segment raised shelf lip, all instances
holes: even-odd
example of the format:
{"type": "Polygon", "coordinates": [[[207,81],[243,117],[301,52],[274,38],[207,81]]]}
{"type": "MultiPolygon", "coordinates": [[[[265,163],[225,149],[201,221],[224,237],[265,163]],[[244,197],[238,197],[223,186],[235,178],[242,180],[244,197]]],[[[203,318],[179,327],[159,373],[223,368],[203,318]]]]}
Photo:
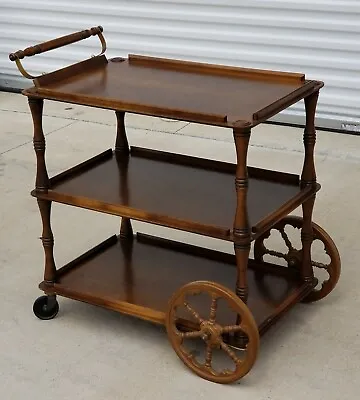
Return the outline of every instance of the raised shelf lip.
{"type": "Polygon", "coordinates": [[[131,207],[105,203],[98,201],[92,201],[91,204],[83,205],[90,200],[84,197],[76,196],[77,202],[75,201],[75,197],[63,194],[59,195],[55,192],[49,190],[48,193],[39,192],[31,191],[31,195],[37,198],[48,200],[67,205],[74,206],[94,211],[102,212],[114,215],[132,219],[157,225],[185,231],[198,234],[205,236],[231,241],[231,232],[229,228],[209,225],[186,220],[182,220],[172,217],[164,216],[153,213],[147,213],[147,217],[144,217],[142,212],[131,207]],[[83,203],[82,205],[75,204],[77,203],[83,203]]]}
{"type": "MultiPolygon", "coordinates": [[[[164,162],[168,162],[173,164],[186,165],[196,168],[208,169],[208,170],[234,174],[235,179],[237,165],[233,163],[209,159],[177,153],[169,152],[161,150],[150,149],[137,146],[130,146],[130,155],[164,162]]],[[[262,180],[287,183],[293,185],[299,185],[299,175],[290,173],[271,170],[248,166],[247,168],[249,176],[255,178],[262,180]]]]}
{"type": "Polygon", "coordinates": [[[267,216],[261,221],[252,227],[252,240],[254,240],[263,233],[269,229],[275,224],[294,210],[305,201],[310,198],[321,189],[321,184],[317,183],[312,186],[308,186],[300,190],[297,195],[292,198],[284,204],[283,204],[282,208],[273,212],[267,216]]]}
{"type": "MultiPolygon", "coordinates": [[[[46,192],[32,190],[32,196],[68,205],[119,216],[126,217],[167,227],[195,233],[202,235],[230,241],[234,240],[231,227],[221,226],[215,226],[169,216],[160,215],[131,207],[117,204],[112,204],[94,199],[62,193],[57,193],[56,189],[52,190],[50,186],[58,184],[70,177],[76,176],[109,159],[116,156],[116,151],[109,149],[49,179],[50,189],[46,192]]],[[[192,167],[233,174],[235,179],[236,164],[229,163],[201,158],[132,146],[130,152],[130,157],[143,157],[183,165],[188,165],[192,167]]],[[[252,227],[252,241],[258,236],[296,208],[320,189],[320,184],[313,187],[307,187],[298,191],[296,195],[285,203],[282,207],[272,212],[252,227]]],[[[280,182],[294,186],[299,186],[299,175],[248,167],[249,176],[259,180],[280,182]]]]}
{"type": "Polygon", "coordinates": [[[79,98],[75,98],[76,96],[53,91],[49,89],[40,88],[42,89],[32,88],[23,90],[22,93],[27,96],[80,105],[111,110],[116,111],[120,111],[148,116],[158,117],[206,125],[211,125],[226,128],[246,128],[250,129],[267,120],[279,112],[287,108],[315,91],[315,86],[308,82],[297,90],[274,103],[254,113],[252,118],[244,118],[234,115],[225,115],[195,112],[187,110],[180,109],[159,107],[148,104],[144,104],[124,102],[113,99],[97,99],[96,97],[83,95],[79,98]]]}
{"type": "Polygon", "coordinates": [[[79,97],[60,92],[55,92],[49,89],[41,88],[30,88],[21,91],[26,96],[68,103],[105,109],[116,111],[120,111],[148,116],[165,118],[182,121],[218,126],[226,128],[230,128],[242,126],[247,127],[250,123],[248,120],[239,120],[235,117],[231,117],[230,121],[226,115],[194,112],[187,110],[160,107],[149,104],[145,104],[124,102],[114,99],[98,99],[92,96],[82,95],[79,97]]]}
{"type": "MultiPolygon", "coordinates": [[[[125,301],[116,301],[110,297],[105,296],[101,298],[94,295],[69,288],[59,282],[61,278],[73,269],[79,268],[90,259],[97,256],[111,247],[115,245],[120,241],[127,241],[130,239],[121,239],[119,235],[113,235],[107,239],[76,258],[57,270],[57,281],[51,284],[43,280],[38,287],[46,293],[55,293],[59,295],[93,304],[102,306],[106,303],[106,308],[159,324],[164,324],[165,320],[165,312],[125,301]]],[[[231,267],[236,268],[236,260],[235,255],[205,248],[198,246],[141,233],[136,233],[135,238],[129,241],[133,240],[169,250],[203,258],[213,261],[219,261],[227,264],[231,267]]],[[[316,284],[315,281],[311,283],[304,282],[273,311],[267,318],[258,324],[260,334],[262,335],[292,307],[308,295],[316,284]]],[[[264,273],[286,277],[292,280],[296,279],[296,273],[290,269],[266,262],[259,264],[254,259],[249,259],[248,268],[264,273]]]]}
{"type": "MultiPolygon", "coordinates": [[[[70,72],[74,76],[79,76],[86,72],[93,71],[106,65],[108,61],[105,55],[101,55],[86,59],[68,66],[45,74],[38,77],[34,79],[34,83],[35,87],[40,88],[44,85],[61,81],[63,79],[69,77],[70,72]]],[[[27,89],[23,90],[26,91],[27,89]]]]}
{"type": "Polygon", "coordinates": [[[236,77],[240,78],[282,82],[297,83],[305,81],[305,74],[301,73],[297,73],[277,71],[251,68],[247,68],[217,64],[165,58],[134,54],[128,54],[128,60],[129,64],[138,65],[146,67],[154,68],[175,70],[177,72],[184,72],[215,75],[236,77]]]}
{"type": "Polygon", "coordinates": [[[254,113],[252,117],[254,122],[251,124],[259,123],[266,120],[295,103],[307,96],[313,92],[320,89],[323,85],[323,83],[318,81],[305,81],[303,86],[296,89],[291,93],[278,100],[278,101],[263,108],[254,113]]]}
{"type": "MultiPolygon", "coordinates": [[[[233,163],[198,157],[177,153],[167,152],[167,151],[145,148],[137,146],[130,146],[130,156],[145,158],[153,160],[197,168],[226,173],[230,173],[235,175],[237,165],[233,163]]],[[[50,178],[50,184],[57,184],[73,174],[77,174],[91,166],[95,166],[100,163],[117,155],[115,150],[109,148],[101,153],[74,166],[50,178]]],[[[248,166],[248,170],[249,176],[260,180],[286,183],[295,186],[300,184],[299,175],[286,172],[271,170],[248,166]]],[[[128,156],[120,153],[120,158],[128,156]]]]}

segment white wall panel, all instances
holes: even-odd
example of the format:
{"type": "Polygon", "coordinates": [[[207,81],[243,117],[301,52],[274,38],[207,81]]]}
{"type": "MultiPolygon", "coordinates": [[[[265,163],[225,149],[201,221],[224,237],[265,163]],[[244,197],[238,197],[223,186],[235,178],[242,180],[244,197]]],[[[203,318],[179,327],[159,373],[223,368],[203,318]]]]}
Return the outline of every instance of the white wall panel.
{"type": "MultiPolygon", "coordinates": [[[[318,123],[324,127],[357,129],[360,124],[360,1],[308,0],[201,0],[103,0],[53,1],[33,0],[0,0],[0,85],[11,87],[24,87],[30,83],[20,77],[15,65],[8,60],[8,53],[47,40],[96,25],[102,25],[108,45],[107,57],[122,56],[132,53],[258,68],[303,72],[310,79],[325,80],[325,86],[321,93],[318,109],[318,123]]],[[[35,74],[50,71],[80,60],[98,52],[100,47],[97,38],[91,38],[64,48],[26,59],[23,63],[29,71],[35,74]]],[[[274,119],[294,123],[303,122],[304,106],[300,102],[274,119]]]]}

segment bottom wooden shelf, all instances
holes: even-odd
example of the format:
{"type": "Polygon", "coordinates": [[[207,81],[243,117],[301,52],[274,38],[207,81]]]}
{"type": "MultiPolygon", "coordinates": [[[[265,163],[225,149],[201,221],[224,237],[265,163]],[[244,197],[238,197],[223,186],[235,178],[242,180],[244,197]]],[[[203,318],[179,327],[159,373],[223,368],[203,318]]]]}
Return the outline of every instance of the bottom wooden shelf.
{"type": "MultiPolygon", "coordinates": [[[[57,281],[54,286],[49,286],[43,281],[39,287],[46,292],[54,292],[59,295],[101,306],[158,323],[163,323],[168,302],[172,294],[184,284],[198,280],[208,280],[222,284],[233,290],[235,289],[236,275],[235,257],[232,255],[138,233],[132,240],[124,239],[113,236],[68,264],[58,270],[57,281]]],[[[259,327],[260,333],[264,333],[282,314],[302,299],[312,290],[313,286],[303,283],[293,270],[271,264],[260,264],[250,259],[248,272],[249,290],[248,305],[259,327]]],[[[228,322],[233,318],[232,312],[225,307],[218,319],[228,322]]],[[[204,307],[199,302],[200,312],[208,313],[209,307],[204,307]]]]}

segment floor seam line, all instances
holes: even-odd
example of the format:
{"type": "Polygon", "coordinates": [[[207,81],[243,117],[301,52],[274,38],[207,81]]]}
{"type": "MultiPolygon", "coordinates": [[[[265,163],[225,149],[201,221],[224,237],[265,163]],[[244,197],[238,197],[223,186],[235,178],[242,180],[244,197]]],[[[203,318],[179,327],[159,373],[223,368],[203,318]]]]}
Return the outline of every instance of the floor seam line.
{"type": "MultiPolygon", "coordinates": [[[[0,155],[3,155],[8,153],[12,151],[22,147],[33,142],[33,140],[29,140],[17,146],[11,148],[5,151],[0,153],[0,155]]],[[[44,135],[46,141],[46,137],[57,131],[67,127],[74,124],[74,122],[72,122],[60,128],[58,128],[45,134],[44,135]]]]}

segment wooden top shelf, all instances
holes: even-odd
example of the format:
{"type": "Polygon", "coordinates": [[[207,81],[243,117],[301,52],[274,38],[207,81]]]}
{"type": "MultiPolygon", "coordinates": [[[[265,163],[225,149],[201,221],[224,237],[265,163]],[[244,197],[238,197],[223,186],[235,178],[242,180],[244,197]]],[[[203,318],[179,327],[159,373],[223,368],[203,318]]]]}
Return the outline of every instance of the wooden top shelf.
{"type": "Polygon", "coordinates": [[[254,126],[267,119],[322,87],[324,83],[317,81],[308,81],[303,74],[287,73],[216,65],[133,55],[126,58],[114,58],[109,60],[103,55],[83,61],[63,69],[44,75],[34,80],[35,86],[22,92],[26,95],[91,106],[125,111],[226,127],[239,127],[254,126]]]}

